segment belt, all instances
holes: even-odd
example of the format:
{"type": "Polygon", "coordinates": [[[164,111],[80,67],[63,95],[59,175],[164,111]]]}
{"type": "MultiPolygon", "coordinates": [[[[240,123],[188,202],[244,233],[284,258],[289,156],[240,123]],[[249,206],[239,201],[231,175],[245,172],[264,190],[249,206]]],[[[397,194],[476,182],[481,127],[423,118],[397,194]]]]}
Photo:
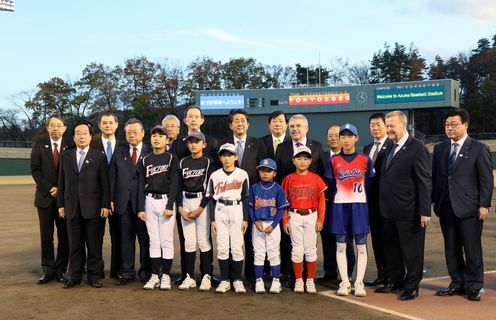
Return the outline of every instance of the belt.
{"type": "Polygon", "coordinates": [[[227,206],[231,206],[241,204],[241,200],[232,200],[220,199],[217,201],[227,206]]]}
{"type": "Polygon", "coordinates": [[[305,216],[310,214],[318,210],[314,208],[308,209],[302,209],[290,208],[289,212],[290,211],[296,213],[300,215],[305,216]]]}
{"type": "Polygon", "coordinates": [[[149,197],[156,199],[165,199],[167,198],[167,194],[150,193],[145,194],[149,197]]]}
{"type": "Polygon", "coordinates": [[[191,199],[203,197],[203,193],[201,192],[184,192],[184,197],[188,199],[191,199]]]}

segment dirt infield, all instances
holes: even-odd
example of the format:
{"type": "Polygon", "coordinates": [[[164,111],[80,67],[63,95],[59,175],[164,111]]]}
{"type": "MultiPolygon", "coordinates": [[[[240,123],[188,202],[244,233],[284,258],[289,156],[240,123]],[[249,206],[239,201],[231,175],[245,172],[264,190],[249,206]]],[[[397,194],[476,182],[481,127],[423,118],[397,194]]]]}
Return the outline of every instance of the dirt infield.
{"type": "MultiPolygon", "coordinates": [[[[42,286],[34,284],[41,270],[40,265],[38,218],[33,203],[34,184],[0,185],[0,214],[2,218],[0,226],[0,302],[1,319],[146,319],[161,318],[184,319],[260,319],[264,318],[285,319],[402,319],[400,317],[348,303],[321,295],[295,295],[286,288],[280,295],[256,295],[250,289],[247,294],[238,296],[233,293],[218,295],[214,293],[201,293],[195,290],[184,292],[179,291],[175,285],[170,293],[157,290],[151,292],[142,290],[140,284],[132,283],[125,287],[113,286],[114,280],[108,278],[109,264],[105,265],[107,277],[103,282],[104,288],[94,289],[85,284],[71,290],[61,290],[61,284],[54,282],[42,286]]],[[[441,232],[436,218],[428,231],[426,243],[425,277],[430,278],[446,275],[443,253],[441,232]]],[[[496,216],[492,213],[485,226],[484,235],[484,248],[493,247],[496,239],[496,216]]],[[[487,270],[496,270],[496,249],[485,249],[485,265],[487,270]]],[[[370,257],[366,278],[374,278],[372,250],[368,250],[370,257]]],[[[104,245],[104,260],[109,261],[109,239],[107,233],[104,245]]],[[[177,274],[179,270],[179,259],[175,259],[172,271],[177,274]]],[[[335,288],[330,285],[317,287],[320,292],[335,288]]],[[[429,319],[436,319],[436,310],[429,319]]],[[[213,271],[218,272],[217,264],[213,271]]],[[[319,269],[322,260],[320,256],[319,269]]]]}

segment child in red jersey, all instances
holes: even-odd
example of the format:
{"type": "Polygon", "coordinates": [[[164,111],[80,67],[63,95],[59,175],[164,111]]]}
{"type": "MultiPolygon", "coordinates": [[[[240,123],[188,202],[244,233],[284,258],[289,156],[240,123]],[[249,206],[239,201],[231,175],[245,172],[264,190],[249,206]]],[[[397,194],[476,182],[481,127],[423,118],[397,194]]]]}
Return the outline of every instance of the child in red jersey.
{"type": "Polygon", "coordinates": [[[296,172],[285,177],[282,182],[282,187],[285,192],[290,206],[289,210],[285,210],[283,218],[284,231],[291,236],[292,248],[291,258],[296,279],[294,290],[295,293],[302,293],[305,291],[302,277],[303,261],[305,255],[307,272],[306,289],[307,293],[316,293],[314,279],[316,271],[317,261],[317,233],[322,230],[325,214],[325,198],[323,192],[327,189],[327,185],[317,174],[313,173],[308,170],[312,160],[311,150],[305,146],[301,146],[295,149],[293,157],[293,162],[296,168],[296,172]]]}

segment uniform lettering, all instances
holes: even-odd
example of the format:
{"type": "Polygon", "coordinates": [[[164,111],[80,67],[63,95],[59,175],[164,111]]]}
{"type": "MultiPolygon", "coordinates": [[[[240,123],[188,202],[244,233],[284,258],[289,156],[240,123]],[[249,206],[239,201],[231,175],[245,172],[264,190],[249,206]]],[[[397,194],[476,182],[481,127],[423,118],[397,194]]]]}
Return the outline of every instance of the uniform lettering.
{"type": "Polygon", "coordinates": [[[169,169],[169,164],[165,165],[158,166],[154,166],[153,164],[146,166],[146,177],[149,177],[154,175],[159,174],[163,172],[167,172],[169,169]]]}
{"type": "Polygon", "coordinates": [[[205,175],[206,168],[200,169],[194,169],[184,168],[182,171],[183,178],[186,179],[197,177],[201,177],[205,175]]]}
{"type": "Polygon", "coordinates": [[[237,189],[241,190],[242,188],[242,181],[235,180],[231,182],[220,182],[215,185],[214,189],[216,194],[219,194],[225,192],[229,190],[237,189]]]}

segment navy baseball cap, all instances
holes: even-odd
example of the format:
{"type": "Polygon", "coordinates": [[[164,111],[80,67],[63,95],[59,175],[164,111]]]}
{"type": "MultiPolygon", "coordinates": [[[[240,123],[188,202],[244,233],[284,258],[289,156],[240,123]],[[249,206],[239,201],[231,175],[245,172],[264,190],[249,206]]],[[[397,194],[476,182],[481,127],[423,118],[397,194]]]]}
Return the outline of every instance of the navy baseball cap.
{"type": "Polygon", "coordinates": [[[219,156],[228,153],[234,155],[236,155],[236,149],[234,145],[229,143],[224,143],[226,144],[221,145],[219,149],[218,154],[219,156]]]}
{"type": "Polygon", "coordinates": [[[187,141],[191,138],[196,138],[205,142],[206,140],[204,134],[198,131],[191,131],[186,138],[186,142],[187,141]]]}
{"type": "Polygon", "coordinates": [[[259,165],[256,168],[257,170],[261,168],[268,168],[272,170],[277,171],[277,166],[274,160],[270,158],[266,158],[266,159],[261,160],[259,165]]]}
{"type": "Polygon", "coordinates": [[[342,132],[346,131],[346,130],[351,132],[352,134],[357,136],[358,134],[357,129],[354,125],[347,123],[343,125],[342,125],[339,130],[339,132],[340,136],[342,132]]]}
{"type": "Polygon", "coordinates": [[[150,134],[158,133],[162,135],[166,135],[167,137],[167,132],[166,128],[161,125],[156,125],[151,129],[150,134]]]}

